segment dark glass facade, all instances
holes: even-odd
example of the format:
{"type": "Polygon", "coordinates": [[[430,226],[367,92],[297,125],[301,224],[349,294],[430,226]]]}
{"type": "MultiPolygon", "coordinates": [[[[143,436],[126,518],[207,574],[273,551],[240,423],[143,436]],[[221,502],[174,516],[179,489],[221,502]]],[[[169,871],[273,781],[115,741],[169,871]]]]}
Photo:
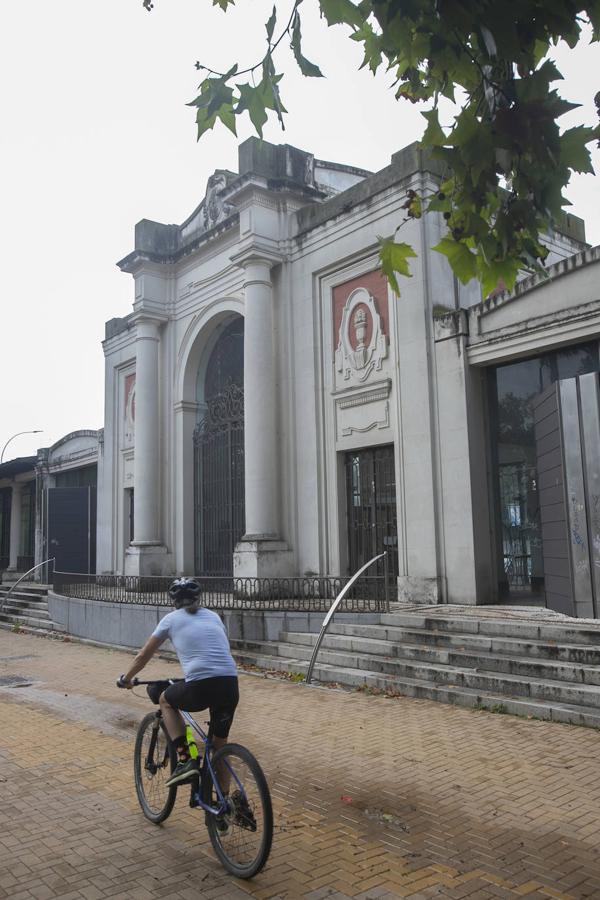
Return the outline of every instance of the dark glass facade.
{"type": "Polygon", "coordinates": [[[501,599],[533,599],[544,602],[544,565],[538,492],[538,480],[532,400],[555,381],[599,370],[598,342],[591,342],[568,347],[533,358],[496,367],[489,372],[491,423],[491,436],[499,595],[501,599]]]}

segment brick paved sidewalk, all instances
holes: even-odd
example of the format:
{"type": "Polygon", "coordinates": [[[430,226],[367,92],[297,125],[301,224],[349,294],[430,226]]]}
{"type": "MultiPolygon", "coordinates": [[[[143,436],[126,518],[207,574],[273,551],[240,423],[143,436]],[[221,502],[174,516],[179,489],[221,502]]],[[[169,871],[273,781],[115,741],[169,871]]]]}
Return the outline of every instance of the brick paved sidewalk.
{"type": "MultiPolygon", "coordinates": [[[[227,877],[212,853],[200,815],[188,808],[185,790],[166,824],[156,828],[144,819],[136,802],[132,776],[132,750],[136,724],[149,707],[148,700],[114,688],[114,680],[127,666],[127,654],[77,644],[0,631],[0,898],[23,900],[54,898],[248,898],[377,898],[600,897],[599,825],[600,821],[600,734],[579,728],[458,709],[427,701],[376,698],[241,675],[242,704],[231,736],[252,748],[265,768],[275,802],[276,832],[269,866],[251,883],[227,877]]],[[[156,659],[147,670],[151,676],[176,673],[176,665],[156,659]]]]}

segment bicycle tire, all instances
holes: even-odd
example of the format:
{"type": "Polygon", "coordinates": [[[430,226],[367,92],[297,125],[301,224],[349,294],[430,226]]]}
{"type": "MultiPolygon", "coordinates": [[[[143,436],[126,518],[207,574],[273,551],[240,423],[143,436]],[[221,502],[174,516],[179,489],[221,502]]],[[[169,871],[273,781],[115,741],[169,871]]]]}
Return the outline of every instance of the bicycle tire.
{"type": "Polygon", "coordinates": [[[150,765],[156,767],[154,771],[147,769],[146,761],[153,728],[157,721],[156,712],[150,712],[140,723],[136,737],[134,752],[134,777],[137,796],[145,817],[155,824],[159,824],[167,819],[174,806],[177,790],[176,786],[168,787],[164,783],[176,766],[176,754],[165,728],[163,720],[158,718],[158,738],[150,765]]]}
{"type": "MultiPolygon", "coordinates": [[[[213,849],[223,866],[230,874],[243,879],[251,878],[260,872],[267,862],[271,849],[273,834],[273,815],[271,799],[267,781],[258,762],[249,750],[239,744],[227,744],[214,753],[212,760],[213,768],[225,759],[243,787],[247,804],[244,808],[250,810],[250,816],[234,804],[226,816],[229,831],[225,836],[217,828],[217,817],[212,814],[206,814],[206,825],[213,849]],[[253,822],[256,828],[247,827],[253,822]]],[[[202,780],[203,801],[209,805],[216,805],[213,781],[207,772],[202,780]]],[[[236,782],[232,780],[231,789],[233,798],[239,792],[236,782]]]]}

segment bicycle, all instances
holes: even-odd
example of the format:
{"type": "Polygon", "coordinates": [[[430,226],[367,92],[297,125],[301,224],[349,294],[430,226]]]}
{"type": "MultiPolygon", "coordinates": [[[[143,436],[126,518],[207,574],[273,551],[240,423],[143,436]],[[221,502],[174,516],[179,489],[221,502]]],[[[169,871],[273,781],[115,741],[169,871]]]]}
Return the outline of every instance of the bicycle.
{"type": "MultiPolygon", "coordinates": [[[[202,742],[202,760],[198,779],[191,782],[190,807],[205,810],[205,822],[213,849],[226,870],[236,877],[248,879],[260,872],[269,857],[273,833],[273,812],[268,784],[258,762],[248,749],[239,744],[229,743],[214,751],[211,729],[206,734],[188,712],[180,711],[186,723],[187,735],[190,727],[202,742]],[[232,792],[221,790],[215,770],[228,771],[232,792]]],[[[165,727],[160,709],[146,715],[139,725],[134,748],[134,771],[136,792],[144,815],[155,824],[163,823],[172,811],[179,786],[189,787],[190,783],[168,786],[164,783],[176,766],[176,754],[165,727]]],[[[162,691],[177,680],[141,681],[134,677],[132,684],[146,687],[149,698],[156,704],[162,691]]]]}

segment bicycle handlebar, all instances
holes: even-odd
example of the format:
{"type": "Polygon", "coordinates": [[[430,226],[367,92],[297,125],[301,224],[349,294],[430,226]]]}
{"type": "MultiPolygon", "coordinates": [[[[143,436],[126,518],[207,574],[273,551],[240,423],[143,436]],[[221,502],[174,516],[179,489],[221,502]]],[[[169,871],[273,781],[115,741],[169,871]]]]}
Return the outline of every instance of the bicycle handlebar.
{"type": "MultiPolygon", "coordinates": [[[[140,680],[135,676],[130,683],[133,686],[145,686],[167,681],[170,683],[174,683],[185,680],[183,679],[166,679],[140,680]]],[[[122,674],[117,681],[116,684],[118,688],[126,689],[127,685],[124,681],[124,674],[122,674]]]]}

